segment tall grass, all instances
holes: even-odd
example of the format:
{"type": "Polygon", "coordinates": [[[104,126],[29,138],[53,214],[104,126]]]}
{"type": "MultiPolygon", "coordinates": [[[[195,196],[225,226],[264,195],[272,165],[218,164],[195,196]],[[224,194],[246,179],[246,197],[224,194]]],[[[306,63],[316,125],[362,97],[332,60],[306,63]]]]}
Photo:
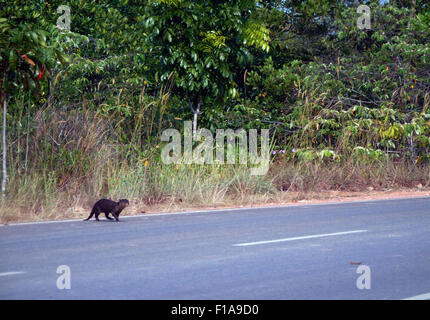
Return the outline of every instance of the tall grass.
{"type": "Polygon", "coordinates": [[[198,165],[174,164],[168,165],[158,162],[151,162],[146,164],[108,161],[103,161],[99,158],[94,158],[98,162],[93,163],[92,170],[88,171],[85,176],[71,176],[66,186],[59,184],[58,176],[52,172],[35,172],[28,177],[10,176],[10,183],[13,187],[0,208],[1,221],[18,221],[66,218],[84,218],[91,206],[98,198],[105,197],[114,199],[127,198],[132,202],[131,213],[137,213],[153,208],[160,210],[177,210],[181,208],[200,207],[214,207],[224,205],[241,205],[284,201],[297,199],[297,193],[304,197],[309,194],[332,190],[361,191],[371,187],[375,190],[382,190],[406,187],[416,187],[419,183],[424,188],[429,186],[429,169],[424,167],[413,167],[406,163],[395,163],[391,161],[384,163],[327,163],[279,161],[272,163],[270,171],[265,176],[251,176],[249,170],[238,165],[198,165]]]}
{"type": "Polygon", "coordinates": [[[302,195],[328,190],[362,191],[370,187],[376,190],[420,186],[429,188],[430,176],[429,167],[399,158],[381,157],[370,160],[353,154],[337,159],[300,159],[289,151],[284,155],[275,155],[267,175],[251,176],[248,167],[241,165],[164,164],[160,159],[159,135],[163,126],[163,115],[168,106],[168,92],[163,90],[157,98],[146,98],[143,91],[132,108],[133,112],[125,117],[120,111],[101,108],[80,108],[72,110],[49,105],[28,117],[24,111],[20,113],[19,123],[25,124],[21,130],[11,131],[9,139],[9,168],[7,197],[0,203],[0,218],[2,222],[86,217],[93,202],[103,197],[115,199],[126,198],[131,200],[132,205],[127,213],[136,213],[153,208],[160,210],[176,210],[181,208],[200,206],[240,205],[293,200],[297,193],[302,195]]]}

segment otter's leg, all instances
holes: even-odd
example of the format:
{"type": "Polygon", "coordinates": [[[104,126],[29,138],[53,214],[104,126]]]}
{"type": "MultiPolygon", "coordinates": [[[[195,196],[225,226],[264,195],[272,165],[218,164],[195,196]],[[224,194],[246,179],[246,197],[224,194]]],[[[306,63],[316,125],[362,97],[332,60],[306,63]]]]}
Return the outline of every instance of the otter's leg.
{"type": "Polygon", "coordinates": [[[109,217],[109,212],[106,212],[105,214],[106,218],[110,220],[115,220],[113,218],[109,217]]]}
{"type": "Polygon", "coordinates": [[[100,221],[98,217],[99,216],[101,212],[99,208],[98,207],[95,211],[95,217],[97,221],[100,221]]]}
{"type": "Polygon", "coordinates": [[[119,214],[118,214],[114,212],[112,212],[112,214],[116,220],[118,223],[119,221],[119,214]]]}

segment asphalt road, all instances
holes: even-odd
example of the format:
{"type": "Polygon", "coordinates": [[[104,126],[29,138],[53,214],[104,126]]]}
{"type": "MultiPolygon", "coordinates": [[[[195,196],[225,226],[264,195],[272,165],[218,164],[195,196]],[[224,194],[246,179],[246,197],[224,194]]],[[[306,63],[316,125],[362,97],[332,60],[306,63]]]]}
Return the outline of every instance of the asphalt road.
{"type": "Polygon", "coordinates": [[[413,297],[430,299],[430,198],[411,199],[333,204],[262,208],[123,217],[120,223],[108,221],[102,216],[100,221],[71,221],[0,226],[0,299],[401,299],[413,297]],[[57,280],[67,277],[62,268],[57,274],[57,267],[66,265],[70,273],[70,289],[58,289],[69,282],[57,280]]]}

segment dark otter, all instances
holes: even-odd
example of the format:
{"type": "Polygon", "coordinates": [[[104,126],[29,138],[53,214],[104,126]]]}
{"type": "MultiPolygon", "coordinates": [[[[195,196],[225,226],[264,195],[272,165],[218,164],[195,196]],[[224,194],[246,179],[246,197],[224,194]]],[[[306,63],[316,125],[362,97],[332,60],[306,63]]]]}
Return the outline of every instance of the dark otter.
{"type": "Polygon", "coordinates": [[[129,200],[125,199],[121,199],[117,202],[107,199],[101,199],[95,203],[90,214],[88,218],[83,220],[85,221],[89,220],[94,214],[97,221],[99,221],[98,217],[100,213],[105,213],[106,218],[110,220],[113,220],[113,218],[109,217],[109,213],[113,213],[112,214],[118,223],[119,221],[119,216],[121,212],[125,207],[129,206],[129,200]]]}

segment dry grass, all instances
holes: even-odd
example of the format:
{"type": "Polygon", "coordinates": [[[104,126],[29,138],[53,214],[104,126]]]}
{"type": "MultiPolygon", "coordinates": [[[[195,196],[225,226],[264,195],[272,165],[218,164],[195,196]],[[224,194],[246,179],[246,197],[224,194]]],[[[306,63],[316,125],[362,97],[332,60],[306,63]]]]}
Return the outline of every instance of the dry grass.
{"type": "Polygon", "coordinates": [[[355,163],[351,161],[346,163],[301,163],[275,162],[266,176],[251,176],[246,168],[235,166],[164,165],[159,163],[152,163],[146,166],[139,164],[132,166],[122,163],[104,162],[105,167],[95,167],[93,172],[87,176],[85,181],[77,179],[64,187],[53,187],[49,179],[33,176],[15,197],[9,195],[0,207],[0,218],[2,223],[16,221],[33,221],[78,218],[85,218],[94,202],[102,197],[117,199],[125,197],[131,200],[132,206],[127,210],[127,214],[138,214],[142,212],[165,212],[196,208],[216,208],[232,206],[248,206],[252,205],[292,203],[308,199],[319,200],[329,198],[337,193],[347,197],[358,192],[372,192],[403,189],[426,190],[430,187],[429,178],[430,172],[428,167],[418,167],[404,163],[391,162],[377,163],[355,163]],[[49,190],[48,193],[41,194],[40,190],[49,190]]]}
{"type": "MultiPolygon", "coordinates": [[[[430,185],[430,169],[428,165],[415,165],[407,161],[388,159],[381,161],[357,161],[352,158],[339,161],[292,161],[285,158],[276,158],[267,174],[262,176],[251,176],[248,168],[238,165],[164,165],[159,159],[160,150],[155,147],[136,147],[145,140],[138,134],[139,128],[134,131],[129,145],[120,142],[121,124],[115,120],[116,114],[108,116],[84,109],[73,111],[47,109],[37,112],[31,129],[11,139],[9,146],[9,173],[7,197],[0,203],[0,222],[5,223],[15,221],[37,221],[86,217],[93,203],[100,198],[128,198],[132,204],[127,213],[171,211],[203,207],[244,206],[277,203],[296,202],[301,200],[326,198],[331,192],[381,191],[391,189],[416,188],[427,189],[430,185]],[[138,151],[130,152],[135,147],[138,151]]],[[[141,128],[148,128],[148,125],[161,127],[161,122],[156,123],[153,116],[151,122],[146,120],[149,113],[153,115],[166,109],[166,102],[162,94],[159,103],[149,102],[140,106],[137,110],[134,124],[141,128]]]]}

